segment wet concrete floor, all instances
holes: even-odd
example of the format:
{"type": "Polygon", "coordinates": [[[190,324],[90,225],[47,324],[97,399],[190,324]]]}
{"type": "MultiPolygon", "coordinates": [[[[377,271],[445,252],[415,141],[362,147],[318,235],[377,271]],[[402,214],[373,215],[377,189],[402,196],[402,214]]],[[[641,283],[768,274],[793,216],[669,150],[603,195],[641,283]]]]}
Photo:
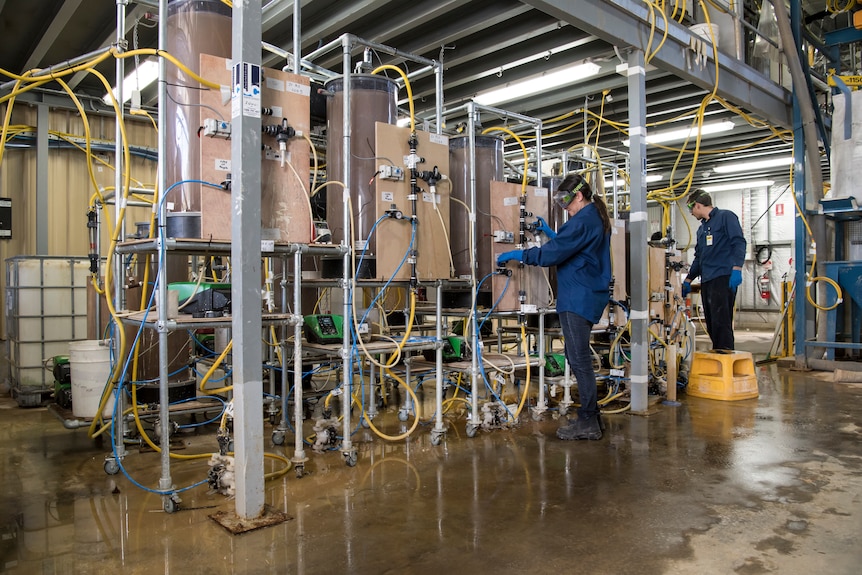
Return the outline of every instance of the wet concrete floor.
{"type": "MultiPolygon", "coordinates": [[[[463,419],[454,421],[440,446],[432,446],[426,424],[406,442],[386,443],[363,429],[354,436],[359,453],[357,466],[346,467],[340,452],[310,453],[306,476],[298,480],[293,472],[266,484],[266,502],[293,518],[283,524],[234,536],[207,517],[218,510],[234,511],[234,502],[201,486],[182,494],[182,509],[170,515],[162,510],[162,498],[137,488],[121,475],[109,477],[102,471],[107,448],[88,439],[84,430],[68,431],[44,408],[21,409],[7,396],[0,400],[0,572],[14,574],[47,573],[240,573],[245,574],[430,573],[789,574],[858,574],[862,566],[862,384],[832,384],[829,374],[784,371],[774,365],[758,368],[760,399],[727,403],[684,396],[679,407],[661,406],[652,416],[609,415],[605,439],[591,442],[561,442],[554,437],[557,420],[526,421],[519,428],[466,435],[463,419]]],[[[146,486],[157,487],[160,470],[158,454],[133,452],[124,460],[132,476],[146,486]]],[[[177,487],[205,479],[206,460],[174,463],[172,473],[177,487]]],[[[189,453],[216,449],[213,428],[184,439],[189,453]]],[[[269,451],[293,455],[291,435],[283,448],[267,442],[269,451]]]]}

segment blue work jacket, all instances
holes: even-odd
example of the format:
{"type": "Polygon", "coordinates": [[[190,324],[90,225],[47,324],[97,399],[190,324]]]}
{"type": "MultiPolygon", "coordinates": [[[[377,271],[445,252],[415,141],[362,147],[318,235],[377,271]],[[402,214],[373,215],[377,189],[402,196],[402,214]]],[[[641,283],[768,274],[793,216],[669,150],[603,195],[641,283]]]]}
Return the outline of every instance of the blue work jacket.
{"type": "Polygon", "coordinates": [[[594,204],[588,204],[562,225],[556,237],[540,247],[524,250],[522,260],[526,264],[546,267],[557,266],[557,312],[573,312],[595,324],[599,321],[609,299],[609,287],[611,276],[610,245],[610,233],[603,230],[602,221],[594,204]]]}
{"type": "Polygon", "coordinates": [[[702,221],[697,231],[697,237],[695,249],[695,256],[686,279],[690,281],[700,276],[703,283],[721,276],[730,275],[734,266],[743,267],[747,243],[744,237],[738,218],[732,211],[713,208],[707,220],[702,221]]]}

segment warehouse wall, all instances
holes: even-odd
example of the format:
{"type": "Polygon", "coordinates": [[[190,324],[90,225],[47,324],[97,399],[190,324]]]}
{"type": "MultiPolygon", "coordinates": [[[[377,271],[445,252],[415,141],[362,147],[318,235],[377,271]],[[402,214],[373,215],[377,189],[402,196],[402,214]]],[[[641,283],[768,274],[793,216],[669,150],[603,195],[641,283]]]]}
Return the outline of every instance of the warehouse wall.
{"type": "MultiPolygon", "coordinates": [[[[745,264],[743,270],[743,285],[739,287],[737,325],[772,329],[777,321],[780,310],[781,283],[784,278],[792,282],[793,264],[793,252],[796,210],[790,190],[783,186],[711,193],[714,206],[732,211],[739,217],[742,229],[748,243],[745,264]],[[767,269],[757,261],[757,246],[771,245],[769,280],[771,296],[768,300],[761,297],[757,280],[767,269]]],[[[685,221],[677,217],[677,238],[680,249],[685,249],[691,240],[691,245],[687,252],[688,262],[694,258],[694,238],[699,222],[685,210],[685,221]]],[[[766,256],[765,249],[760,256],[766,256]]]]}
{"type": "MultiPolygon", "coordinates": [[[[0,168],[0,196],[12,198],[13,224],[12,239],[0,240],[0,258],[4,266],[0,287],[5,295],[6,280],[5,259],[16,256],[53,255],[87,256],[89,248],[89,241],[86,215],[89,202],[95,191],[88,174],[88,160],[83,150],[49,148],[48,161],[48,193],[49,211],[45,214],[48,230],[48,252],[43,254],[36,254],[36,227],[37,223],[36,202],[36,148],[33,140],[33,146],[25,149],[6,148],[0,168]]],[[[49,130],[84,138],[85,133],[82,118],[76,111],[58,109],[49,111],[49,130]]],[[[127,135],[132,146],[156,148],[157,140],[155,129],[149,119],[127,118],[126,123],[127,135]]],[[[113,147],[115,124],[113,116],[88,114],[92,140],[113,147]]],[[[100,187],[109,187],[114,185],[113,153],[99,152],[97,156],[109,166],[92,159],[96,180],[100,187]]],[[[156,163],[147,159],[131,157],[132,178],[151,186],[156,180],[156,163]]],[[[37,109],[33,106],[18,104],[13,109],[10,124],[36,127],[37,109]]],[[[134,222],[149,220],[150,210],[146,208],[128,208],[126,216],[127,233],[134,233],[134,222]]],[[[100,212],[104,222],[111,221],[111,230],[116,217],[113,204],[100,212]]],[[[104,256],[110,241],[109,230],[107,224],[100,230],[104,256]]],[[[0,337],[6,338],[5,314],[0,319],[0,337]]],[[[6,106],[1,106],[0,113],[5,114],[6,106]]]]}

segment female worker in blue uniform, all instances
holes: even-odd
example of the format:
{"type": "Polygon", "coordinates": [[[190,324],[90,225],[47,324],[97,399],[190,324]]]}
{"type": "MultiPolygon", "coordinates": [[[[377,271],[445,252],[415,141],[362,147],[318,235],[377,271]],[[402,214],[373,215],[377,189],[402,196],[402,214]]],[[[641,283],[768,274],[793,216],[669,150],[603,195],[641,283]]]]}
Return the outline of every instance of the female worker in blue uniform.
{"type": "Polygon", "coordinates": [[[587,439],[596,440],[602,438],[602,429],[597,399],[596,377],[593,369],[590,339],[592,326],[599,321],[609,299],[609,287],[611,276],[610,245],[611,226],[606,205],[601,198],[594,195],[589,185],[581,175],[571,173],[563,180],[554,195],[554,200],[568,212],[569,218],[556,234],[540,217],[538,229],[549,237],[550,241],[540,247],[506,252],[499,255],[497,262],[500,267],[508,261],[519,261],[528,265],[557,266],[557,308],[564,338],[565,354],[577,382],[581,405],[577,419],[570,420],[557,430],[557,437],[564,440],[587,439]]]}

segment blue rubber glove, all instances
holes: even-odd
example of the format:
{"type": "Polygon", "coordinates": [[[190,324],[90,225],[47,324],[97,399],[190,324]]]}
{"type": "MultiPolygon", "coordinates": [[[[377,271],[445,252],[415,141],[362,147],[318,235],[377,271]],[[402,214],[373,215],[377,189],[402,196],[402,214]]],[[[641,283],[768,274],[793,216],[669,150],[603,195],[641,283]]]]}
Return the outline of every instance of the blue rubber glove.
{"type": "Polygon", "coordinates": [[[691,291],[691,283],[687,280],[685,280],[682,285],[681,287],[682,297],[685,298],[691,291]]]}
{"type": "Polygon", "coordinates": [[[536,230],[546,235],[550,239],[556,238],[556,232],[545,222],[543,218],[538,217],[536,223],[537,223],[536,230]]]}
{"type": "Polygon", "coordinates": [[[511,251],[505,252],[498,255],[497,260],[497,266],[501,267],[505,266],[505,263],[509,261],[521,261],[523,256],[523,250],[513,250],[511,251]]]}
{"type": "Polygon", "coordinates": [[[742,277],[741,270],[732,270],[729,281],[729,287],[732,289],[736,289],[742,282],[742,277]]]}

